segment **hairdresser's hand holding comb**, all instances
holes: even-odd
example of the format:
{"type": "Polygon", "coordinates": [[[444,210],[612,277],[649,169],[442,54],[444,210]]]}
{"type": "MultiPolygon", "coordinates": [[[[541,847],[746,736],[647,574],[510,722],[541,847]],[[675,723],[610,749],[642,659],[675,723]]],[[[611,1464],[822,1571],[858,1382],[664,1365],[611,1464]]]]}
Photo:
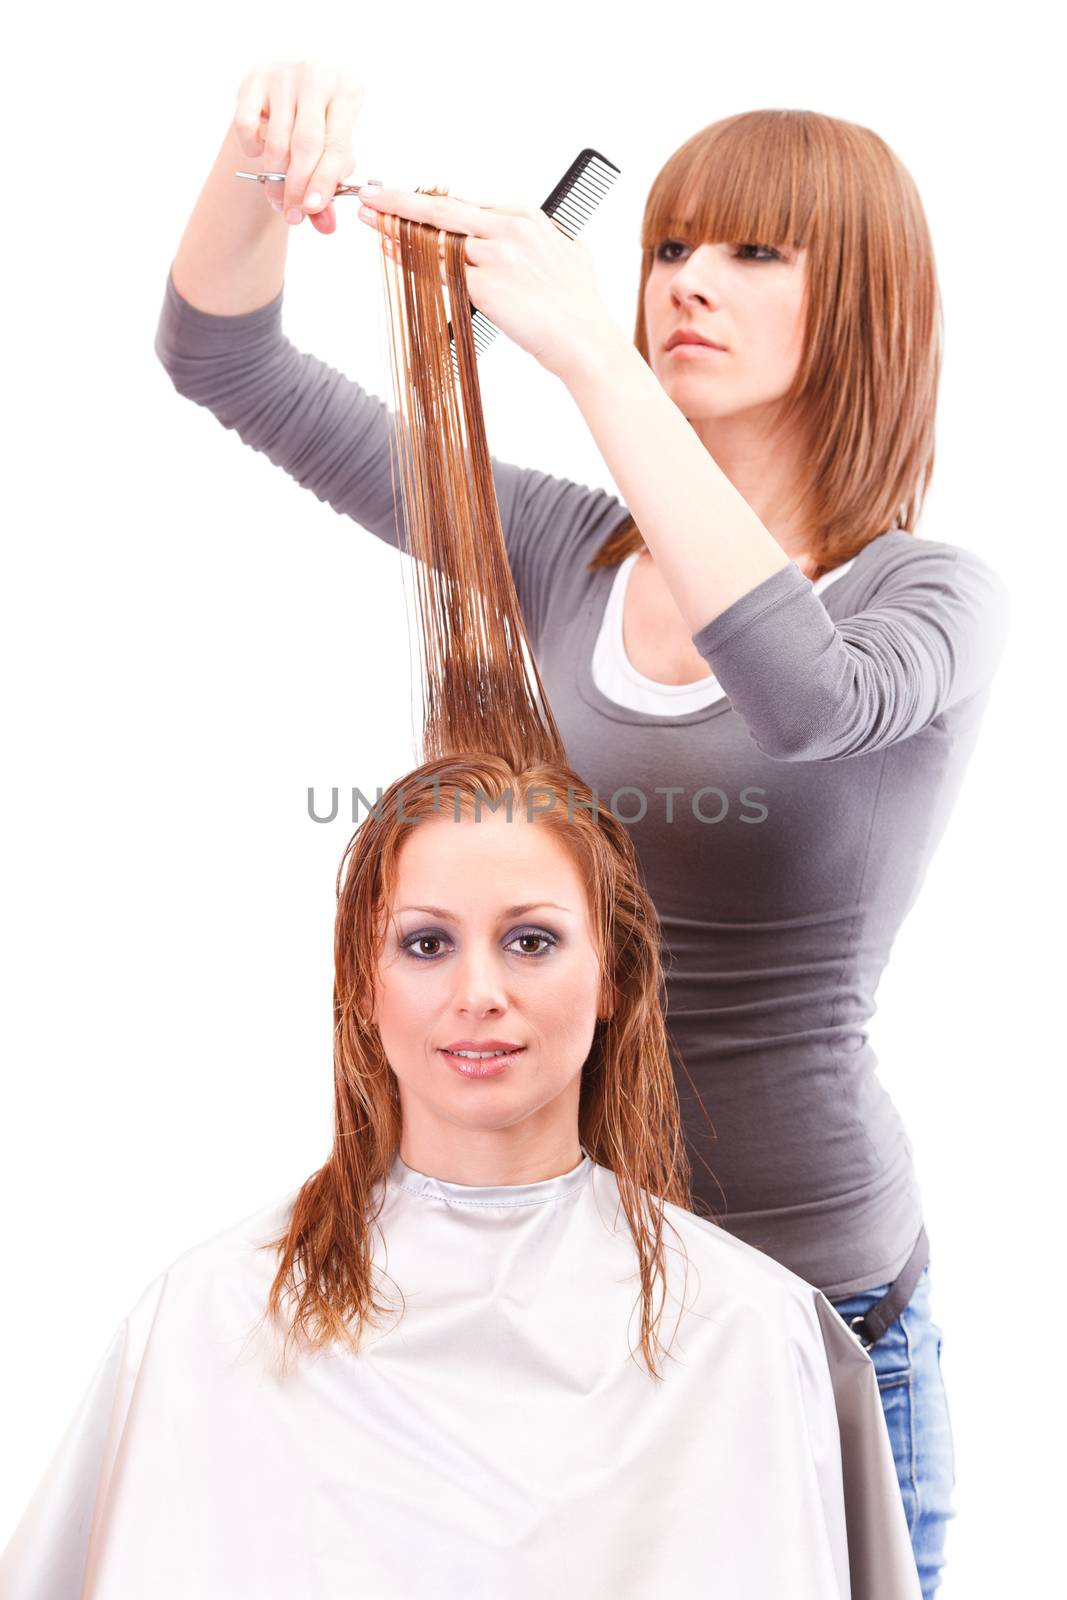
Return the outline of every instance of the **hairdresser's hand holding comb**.
{"type": "MultiPolygon", "coordinates": [[[[582,242],[571,239],[539,208],[512,206],[483,206],[448,195],[431,195],[396,189],[360,189],[360,219],[377,230],[382,213],[389,219],[404,217],[440,230],[439,252],[444,277],[444,232],[465,235],[464,259],[469,297],[477,309],[547,370],[561,375],[577,340],[588,338],[592,329],[614,327],[595,281],[591,257],[582,242]]],[[[397,222],[390,220],[387,229],[396,233],[397,222]]],[[[391,240],[387,232],[385,248],[392,254],[391,240]]]]}

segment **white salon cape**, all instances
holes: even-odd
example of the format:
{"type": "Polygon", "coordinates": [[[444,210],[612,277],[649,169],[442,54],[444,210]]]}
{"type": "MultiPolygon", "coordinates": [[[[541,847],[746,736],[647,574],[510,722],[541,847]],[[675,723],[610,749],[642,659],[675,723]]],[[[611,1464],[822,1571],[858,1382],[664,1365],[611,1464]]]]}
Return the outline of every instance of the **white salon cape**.
{"type": "Polygon", "coordinates": [[[424,1176],[395,1159],[375,1245],[375,1292],[396,1304],[358,1355],[338,1350],[299,1360],[285,1379],[252,1329],[262,1314],[278,1260],[256,1246],[286,1229],[295,1193],[186,1253],[151,1283],[121,1325],[0,1563],[2,1600],[498,1600],[676,1600],[680,1593],[730,1600],[922,1600],[872,1361],[820,1291],[721,1228],[671,1204],[666,1207],[670,1297],[660,1327],[662,1381],[650,1377],[641,1358],[638,1260],[612,1172],[585,1156],[570,1173],[526,1185],[474,1188],[424,1176]]]}

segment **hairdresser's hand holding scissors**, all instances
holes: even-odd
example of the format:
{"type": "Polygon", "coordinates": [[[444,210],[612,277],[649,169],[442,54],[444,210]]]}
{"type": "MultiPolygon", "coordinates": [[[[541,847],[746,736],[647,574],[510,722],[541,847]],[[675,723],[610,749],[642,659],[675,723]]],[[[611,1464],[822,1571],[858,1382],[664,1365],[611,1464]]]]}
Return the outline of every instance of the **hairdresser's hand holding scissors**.
{"type": "Polygon", "coordinates": [[[258,64],[241,82],[232,126],[247,156],[261,159],[260,173],[240,173],[243,177],[261,177],[263,190],[272,208],[291,225],[299,224],[306,214],[317,232],[330,235],[337,230],[334,194],[349,192],[342,180],[354,171],[353,127],[365,97],[362,86],[328,62],[277,61],[258,64]]]}
{"type": "Polygon", "coordinates": [[[430,195],[396,189],[360,189],[360,219],[378,230],[380,213],[392,218],[404,217],[443,230],[439,250],[443,259],[443,232],[466,235],[464,253],[467,286],[471,301],[491,322],[550,371],[560,374],[577,340],[612,320],[595,282],[591,257],[581,242],[570,239],[540,208],[513,206],[483,206],[448,195],[430,195]]]}

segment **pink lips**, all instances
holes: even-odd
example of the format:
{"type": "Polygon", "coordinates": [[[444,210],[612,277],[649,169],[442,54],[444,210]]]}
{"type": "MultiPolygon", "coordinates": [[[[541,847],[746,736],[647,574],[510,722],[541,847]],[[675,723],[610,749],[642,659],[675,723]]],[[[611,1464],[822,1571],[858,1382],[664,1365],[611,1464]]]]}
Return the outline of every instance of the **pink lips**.
{"type": "Polygon", "coordinates": [[[695,332],[695,330],[679,329],[672,334],[664,346],[667,353],[673,353],[678,350],[692,351],[697,350],[711,350],[721,353],[726,353],[725,347],[718,346],[715,342],[695,332]]]}
{"type": "Polygon", "coordinates": [[[442,1048],[446,1050],[455,1051],[462,1050],[480,1052],[499,1049],[502,1053],[520,1048],[515,1041],[507,1041],[497,1037],[491,1037],[480,1040],[467,1038],[451,1041],[450,1045],[442,1048]]]}
{"type": "MultiPolygon", "coordinates": [[[[496,1076],[505,1071],[524,1051],[526,1047],[518,1047],[507,1052],[481,1059],[474,1059],[458,1056],[449,1049],[443,1047],[440,1052],[447,1063],[461,1075],[470,1078],[483,1078],[496,1076]]],[[[496,1041],[488,1041],[480,1046],[475,1045],[463,1046],[457,1043],[456,1048],[482,1049],[495,1047],[496,1041]]]]}
{"type": "Polygon", "coordinates": [[[674,346],[668,353],[674,356],[709,356],[726,353],[716,347],[693,343],[685,343],[674,346]]]}

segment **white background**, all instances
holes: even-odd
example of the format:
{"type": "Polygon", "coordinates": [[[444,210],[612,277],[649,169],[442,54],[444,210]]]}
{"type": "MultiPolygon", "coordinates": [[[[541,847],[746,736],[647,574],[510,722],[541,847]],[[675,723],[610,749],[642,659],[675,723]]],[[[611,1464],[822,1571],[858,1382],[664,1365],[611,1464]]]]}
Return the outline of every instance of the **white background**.
{"type": "MultiPolygon", "coordinates": [[[[167,267],[232,115],[239,81],[259,59],[333,59],[367,86],[353,174],[407,187],[438,182],[473,200],[538,204],[581,146],[593,144],[624,174],[583,235],[612,315],[632,335],[642,206],[653,176],[684,138],[723,115],[770,105],[814,109],[873,127],[915,175],[934,235],[947,323],[935,475],[920,533],[971,547],[997,567],[1014,596],[1013,630],[981,739],[953,819],[881,986],[871,1038],[914,1147],[934,1252],[932,1279],[957,1452],[957,1520],[949,1527],[945,1599],[1047,1593],[1059,1546],[1061,1205],[1060,971],[1050,942],[1060,920],[1061,539],[1060,406],[1063,319],[1062,145],[1050,117],[1052,51],[1036,9],[674,4],[627,18],[604,7],[403,6],[395,13],[349,5],[54,8],[8,33],[3,250],[7,437],[3,620],[5,723],[3,1126],[0,1159],[4,1237],[0,1545],[6,1541],[116,1325],[144,1286],[179,1253],[297,1186],[327,1155],[331,1112],[330,1015],[334,874],[351,825],[308,820],[306,788],[383,787],[415,758],[401,557],[309,494],[172,388],[152,349],[167,267]]],[[[283,325],[292,340],[391,400],[376,239],[341,199],[336,236],[301,225],[291,237],[283,325]]],[[[615,489],[564,387],[501,336],[481,370],[491,447],[495,456],[615,489]]]]}

